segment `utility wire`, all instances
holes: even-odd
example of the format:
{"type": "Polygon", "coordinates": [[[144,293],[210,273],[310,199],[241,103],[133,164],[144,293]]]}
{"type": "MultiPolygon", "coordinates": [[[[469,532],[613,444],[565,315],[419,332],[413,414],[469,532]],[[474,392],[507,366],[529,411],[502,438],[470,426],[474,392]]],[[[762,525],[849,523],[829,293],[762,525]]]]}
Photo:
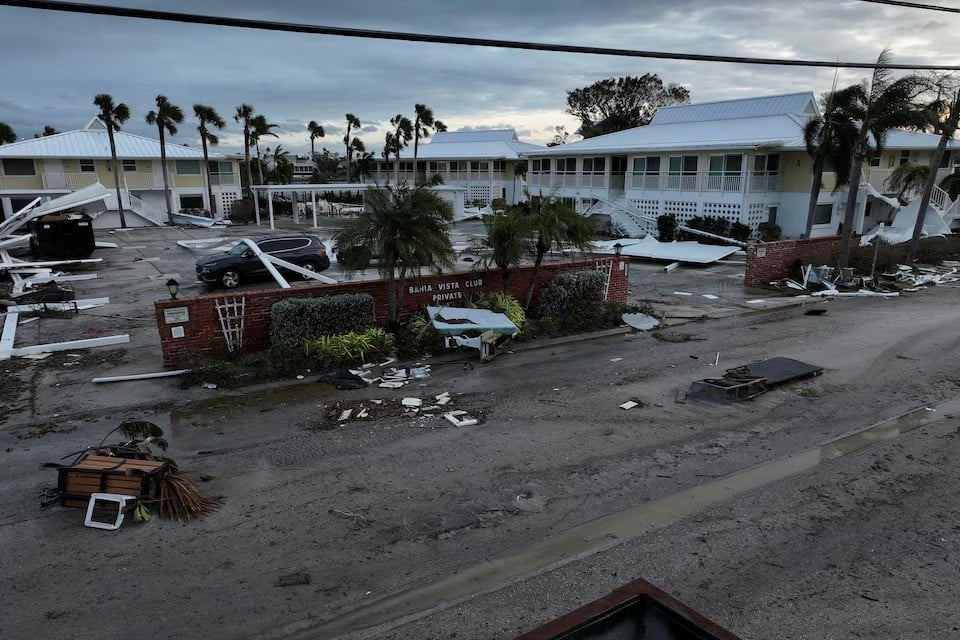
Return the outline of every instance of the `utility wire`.
{"type": "Polygon", "coordinates": [[[960,66],[895,64],[891,63],[879,65],[875,63],[747,57],[637,50],[457,36],[351,28],[204,15],[49,0],[0,0],[0,6],[5,6],[108,16],[286,32],[359,38],[529,50],[626,57],[775,66],[915,70],[946,71],[960,71],[960,66]]]}
{"type": "Polygon", "coordinates": [[[956,13],[960,13],[960,8],[910,2],[899,0],[860,0],[863,2],[917,9],[956,13]]]}

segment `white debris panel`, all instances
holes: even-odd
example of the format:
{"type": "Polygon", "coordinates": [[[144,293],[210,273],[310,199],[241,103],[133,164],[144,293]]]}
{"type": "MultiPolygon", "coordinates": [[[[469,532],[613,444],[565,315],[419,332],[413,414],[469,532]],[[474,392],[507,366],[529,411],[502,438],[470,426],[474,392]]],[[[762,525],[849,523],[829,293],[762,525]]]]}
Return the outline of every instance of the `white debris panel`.
{"type": "Polygon", "coordinates": [[[692,264],[710,264],[727,257],[739,251],[740,247],[735,246],[707,245],[692,241],[661,242],[649,235],[641,239],[630,239],[599,241],[593,243],[594,248],[593,253],[604,255],[616,255],[615,245],[619,243],[621,247],[621,255],[629,257],[692,264]]]}

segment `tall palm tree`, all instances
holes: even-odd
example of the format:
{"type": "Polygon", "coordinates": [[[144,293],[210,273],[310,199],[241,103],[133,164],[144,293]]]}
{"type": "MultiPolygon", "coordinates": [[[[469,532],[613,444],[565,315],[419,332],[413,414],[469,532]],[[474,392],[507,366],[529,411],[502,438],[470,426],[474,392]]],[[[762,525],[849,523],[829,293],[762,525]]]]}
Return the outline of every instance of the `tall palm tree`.
{"type": "MultiPolygon", "coordinates": [[[[399,322],[403,303],[404,285],[407,277],[418,275],[426,268],[437,272],[452,266],[453,250],[446,228],[453,218],[452,206],[427,187],[389,186],[371,189],[366,192],[366,207],[353,224],[336,234],[337,247],[367,247],[373,255],[379,255],[378,268],[388,287],[389,319],[394,327],[399,322]]],[[[345,260],[344,268],[351,271],[366,267],[364,252],[344,252],[356,257],[345,260]]]]}
{"type": "Polygon", "coordinates": [[[250,138],[256,150],[257,156],[257,166],[260,185],[264,183],[262,164],[262,158],[259,144],[259,140],[263,137],[268,136],[276,138],[279,137],[270,130],[279,126],[273,123],[269,123],[263,114],[258,114],[252,118],[251,123],[252,128],[250,138]]]}
{"type": "Polygon", "coordinates": [[[926,107],[924,111],[927,117],[927,121],[933,130],[940,133],[940,139],[931,159],[927,177],[921,197],[921,201],[910,244],[908,248],[907,259],[912,262],[916,257],[918,251],[924,223],[940,166],[948,143],[955,135],[960,125],[960,86],[956,78],[946,78],[936,82],[936,95],[926,107]]]}
{"type": "Polygon", "coordinates": [[[311,159],[316,165],[316,160],[315,141],[316,139],[325,137],[325,131],[322,125],[311,119],[307,126],[311,147],[311,159]]]}
{"type": "Polygon", "coordinates": [[[534,267],[526,295],[525,308],[529,308],[544,256],[555,247],[560,251],[565,246],[571,246],[580,251],[588,251],[595,234],[592,223],[586,218],[580,215],[572,208],[551,197],[531,199],[531,212],[536,235],[534,267]]]}
{"type": "Polygon", "coordinates": [[[509,286],[510,270],[519,266],[522,260],[536,253],[534,218],[518,207],[510,207],[506,211],[482,219],[487,233],[468,251],[481,257],[478,263],[483,269],[494,266],[500,271],[502,283],[502,291],[508,294],[509,286]]]}
{"type": "Polygon", "coordinates": [[[213,193],[208,150],[208,146],[216,146],[219,142],[218,136],[209,130],[212,127],[218,130],[223,130],[226,124],[224,120],[212,106],[196,104],[193,107],[194,114],[199,123],[197,129],[201,139],[204,162],[204,171],[211,215],[216,218],[216,206],[213,193]]]}
{"type": "Polygon", "coordinates": [[[446,131],[447,127],[444,123],[436,119],[432,110],[424,104],[415,104],[414,137],[414,168],[416,172],[417,163],[419,140],[429,138],[431,131],[446,131]]]}
{"type": "Polygon", "coordinates": [[[409,143],[413,136],[413,125],[408,117],[398,114],[390,119],[390,123],[394,128],[391,140],[391,146],[396,158],[396,169],[398,183],[399,177],[400,153],[409,143]]]}
{"type": "Polygon", "coordinates": [[[345,116],[347,123],[347,129],[343,141],[346,147],[347,177],[347,182],[351,182],[351,165],[353,149],[352,147],[353,141],[358,140],[355,138],[351,139],[351,132],[353,128],[360,128],[361,126],[360,120],[353,113],[347,113],[345,116]]]}
{"type": "Polygon", "coordinates": [[[7,143],[12,143],[16,141],[17,137],[14,131],[11,126],[4,122],[0,122],[0,145],[7,143]]]}
{"type": "MultiPolygon", "coordinates": [[[[347,159],[349,168],[353,163],[354,154],[356,154],[358,158],[363,157],[366,153],[365,145],[362,140],[357,137],[354,137],[348,147],[348,152],[347,159]]],[[[350,174],[350,169],[348,169],[348,182],[352,182],[352,177],[355,177],[360,178],[362,175],[357,166],[353,166],[352,172],[352,176],[350,174]]]]}
{"type": "Polygon", "coordinates": [[[121,125],[130,118],[130,110],[125,103],[114,104],[114,100],[111,95],[103,93],[96,95],[93,102],[100,110],[98,117],[107,128],[112,162],[111,166],[114,173],[116,196],[121,228],[126,228],[125,216],[122,202],[120,180],[120,172],[122,168],[118,164],[115,140],[115,132],[121,130],[121,125]]]}
{"type": "Polygon", "coordinates": [[[249,104],[243,103],[235,108],[234,120],[243,126],[244,148],[244,163],[247,180],[247,195],[252,197],[252,173],[250,161],[250,152],[252,125],[251,122],[254,116],[255,112],[254,108],[249,104]]]}
{"type": "Polygon", "coordinates": [[[895,168],[886,179],[885,183],[886,187],[893,191],[897,191],[897,197],[901,204],[906,204],[905,194],[909,192],[921,192],[928,180],[930,169],[927,165],[919,165],[908,162],[895,168]]]}
{"type": "Polygon", "coordinates": [[[165,134],[176,135],[178,130],[176,125],[183,122],[184,114],[180,107],[171,103],[165,95],[157,95],[156,100],[157,110],[152,110],[146,115],[145,120],[147,124],[156,125],[159,132],[162,172],[165,200],[168,218],[168,224],[173,225],[172,207],[165,147],[165,134]]]}
{"type": "MultiPolygon", "coordinates": [[[[841,268],[848,266],[857,201],[864,162],[874,153],[882,153],[889,131],[895,128],[921,126],[927,117],[914,103],[919,94],[920,79],[912,74],[894,80],[890,70],[881,66],[874,70],[869,86],[865,82],[859,86],[849,107],[851,117],[858,123],[858,132],[854,141],[848,191],[838,261],[841,268]]],[[[885,49],[878,58],[877,65],[889,62],[890,54],[885,49]]]]}
{"type": "Polygon", "coordinates": [[[857,126],[850,116],[848,108],[857,90],[856,86],[828,93],[823,99],[823,113],[809,120],[803,128],[803,134],[807,152],[813,160],[812,177],[807,219],[804,236],[809,237],[812,231],[818,199],[822,185],[822,177],[827,164],[832,167],[835,175],[834,193],[848,185],[849,180],[853,142],[857,133],[857,126]]]}

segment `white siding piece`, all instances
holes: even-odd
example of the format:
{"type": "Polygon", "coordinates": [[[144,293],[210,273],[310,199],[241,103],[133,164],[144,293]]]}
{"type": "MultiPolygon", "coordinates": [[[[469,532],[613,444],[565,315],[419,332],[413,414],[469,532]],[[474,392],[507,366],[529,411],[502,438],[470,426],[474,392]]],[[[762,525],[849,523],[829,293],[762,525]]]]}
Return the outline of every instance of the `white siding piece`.
{"type": "Polygon", "coordinates": [[[69,311],[93,308],[109,304],[110,300],[108,297],[98,298],[82,299],[64,302],[38,303],[10,307],[7,309],[19,313],[24,313],[34,311],[69,311]]]}
{"type": "Polygon", "coordinates": [[[120,335],[108,336],[64,342],[37,345],[15,348],[10,352],[15,356],[20,356],[76,349],[130,343],[130,338],[128,334],[122,334],[120,335]]]}
{"type": "Polygon", "coordinates": [[[2,333],[0,333],[0,360],[8,359],[11,357],[18,321],[18,313],[14,312],[8,310],[6,315],[2,333]]]}

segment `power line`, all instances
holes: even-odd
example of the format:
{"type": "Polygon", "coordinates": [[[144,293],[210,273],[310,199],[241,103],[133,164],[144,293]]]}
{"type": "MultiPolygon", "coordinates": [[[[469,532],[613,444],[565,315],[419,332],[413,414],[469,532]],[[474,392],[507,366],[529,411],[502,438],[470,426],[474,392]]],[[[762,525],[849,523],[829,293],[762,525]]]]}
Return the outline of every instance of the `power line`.
{"type": "Polygon", "coordinates": [[[960,8],[910,2],[899,0],[860,0],[864,2],[909,8],[955,13],[960,13],[960,8]]]}
{"type": "Polygon", "coordinates": [[[960,71],[960,66],[889,64],[879,65],[875,63],[747,57],[637,50],[456,36],[351,28],[204,15],[48,0],[0,0],[0,6],[6,6],[44,10],[218,26],[345,37],[515,49],[624,57],[795,67],[808,67],[917,70],[960,71]]]}

